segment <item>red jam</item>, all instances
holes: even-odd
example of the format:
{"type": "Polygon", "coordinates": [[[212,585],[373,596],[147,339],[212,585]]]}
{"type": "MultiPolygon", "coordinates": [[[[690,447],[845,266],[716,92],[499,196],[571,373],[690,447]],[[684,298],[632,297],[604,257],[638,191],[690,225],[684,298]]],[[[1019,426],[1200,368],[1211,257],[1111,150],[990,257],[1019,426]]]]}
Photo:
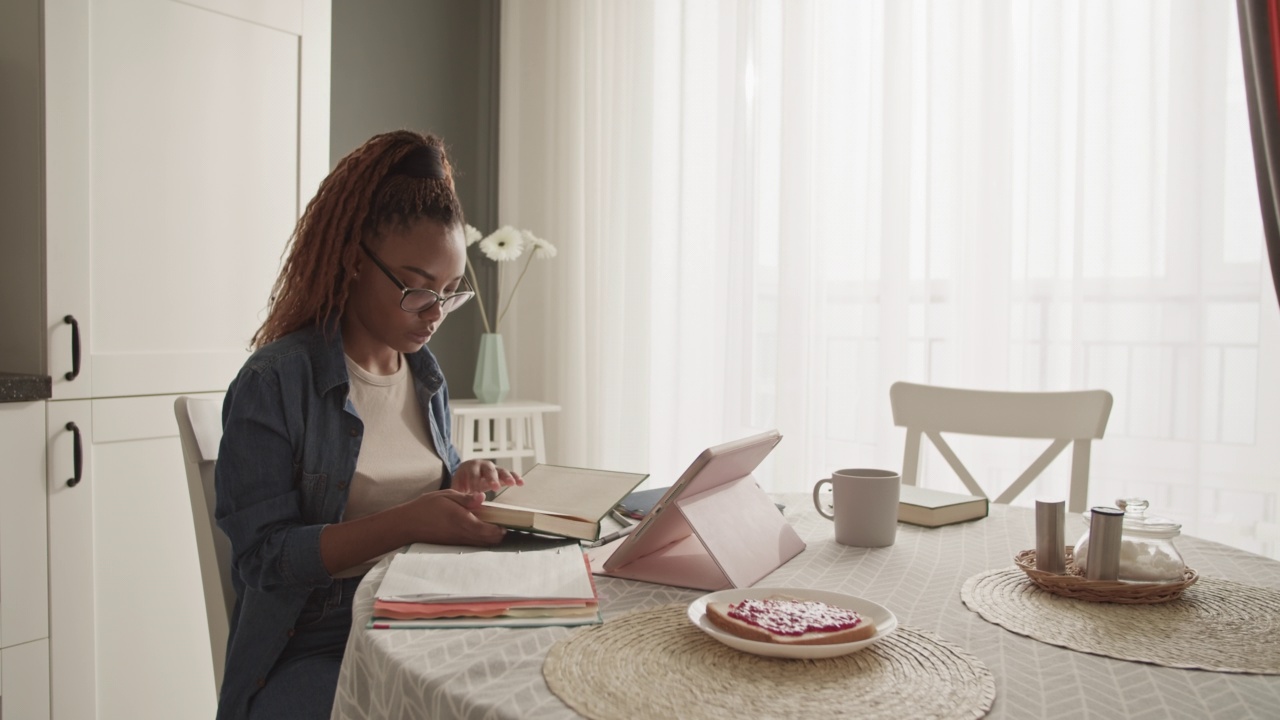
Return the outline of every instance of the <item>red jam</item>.
{"type": "Polygon", "coordinates": [[[767,599],[749,599],[729,606],[728,616],[779,635],[796,636],[809,632],[832,632],[856,627],[863,621],[856,612],[840,608],[818,601],[773,600],[767,599]]]}

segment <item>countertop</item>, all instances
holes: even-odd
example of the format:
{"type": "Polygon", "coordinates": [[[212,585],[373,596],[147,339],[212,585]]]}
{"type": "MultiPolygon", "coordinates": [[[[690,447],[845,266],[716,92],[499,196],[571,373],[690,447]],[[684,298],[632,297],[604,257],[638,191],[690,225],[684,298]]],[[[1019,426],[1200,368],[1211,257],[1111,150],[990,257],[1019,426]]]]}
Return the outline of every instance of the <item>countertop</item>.
{"type": "Polygon", "coordinates": [[[0,372],[0,403],[7,402],[28,402],[49,399],[51,395],[51,376],[0,372]]]}

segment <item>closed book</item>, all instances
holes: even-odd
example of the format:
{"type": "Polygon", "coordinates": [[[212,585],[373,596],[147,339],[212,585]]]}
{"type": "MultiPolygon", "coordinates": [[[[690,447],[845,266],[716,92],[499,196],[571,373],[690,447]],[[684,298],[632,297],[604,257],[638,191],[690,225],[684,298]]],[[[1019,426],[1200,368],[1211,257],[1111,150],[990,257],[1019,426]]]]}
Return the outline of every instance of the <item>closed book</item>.
{"type": "Polygon", "coordinates": [[[509,528],[582,540],[594,541],[600,538],[600,520],[637,486],[647,478],[647,474],[621,472],[539,464],[523,475],[524,485],[508,487],[473,512],[478,519],[509,528]]]}
{"type": "Polygon", "coordinates": [[[928,527],[937,527],[987,517],[989,510],[989,501],[985,497],[962,494],[923,488],[903,484],[900,489],[899,522],[928,527]]]}

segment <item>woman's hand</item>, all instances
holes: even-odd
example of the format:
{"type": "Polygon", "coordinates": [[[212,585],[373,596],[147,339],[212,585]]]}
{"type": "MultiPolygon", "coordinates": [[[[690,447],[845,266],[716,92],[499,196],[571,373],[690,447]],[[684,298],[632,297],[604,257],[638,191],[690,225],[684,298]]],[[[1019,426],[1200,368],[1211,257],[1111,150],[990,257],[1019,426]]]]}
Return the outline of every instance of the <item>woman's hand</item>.
{"type": "Polygon", "coordinates": [[[520,475],[497,466],[492,461],[475,459],[461,463],[452,478],[451,487],[463,493],[480,493],[494,491],[510,486],[524,484],[520,475]]]}
{"type": "Polygon", "coordinates": [[[494,545],[501,541],[506,531],[502,527],[481,521],[471,513],[485,500],[482,492],[466,493],[450,489],[425,493],[409,503],[414,516],[414,542],[454,545],[494,545]]]}

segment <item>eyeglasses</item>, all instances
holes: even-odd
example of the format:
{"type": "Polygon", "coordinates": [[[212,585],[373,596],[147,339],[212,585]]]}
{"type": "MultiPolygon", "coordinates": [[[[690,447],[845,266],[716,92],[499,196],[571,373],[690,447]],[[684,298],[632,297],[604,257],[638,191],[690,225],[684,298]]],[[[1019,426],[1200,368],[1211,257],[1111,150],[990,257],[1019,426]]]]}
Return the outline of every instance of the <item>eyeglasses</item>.
{"type": "MultiPolygon", "coordinates": [[[[416,314],[423,312],[440,303],[442,311],[446,313],[453,311],[473,297],[475,293],[468,283],[468,289],[446,295],[442,295],[426,288],[409,288],[362,242],[359,246],[395,285],[401,292],[400,307],[403,311],[416,314]]],[[[462,282],[467,282],[464,276],[462,282]]]]}

